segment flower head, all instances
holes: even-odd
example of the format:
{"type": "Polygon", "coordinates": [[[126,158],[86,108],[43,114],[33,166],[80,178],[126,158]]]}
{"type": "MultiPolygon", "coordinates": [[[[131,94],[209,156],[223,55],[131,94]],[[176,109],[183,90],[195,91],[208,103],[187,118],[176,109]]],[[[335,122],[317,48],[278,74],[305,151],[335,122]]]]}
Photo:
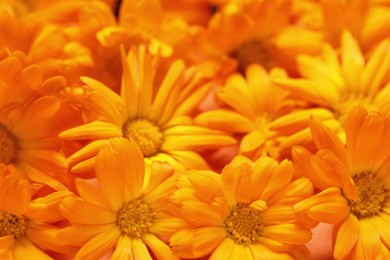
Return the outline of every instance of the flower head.
{"type": "Polygon", "coordinates": [[[224,60],[227,58],[234,61],[241,72],[245,72],[246,68],[253,63],[261,65],[268,70],[277,66],[282,67],[290,71],[295,72],[295,59],[297,55],[303,53],[312,54],[319,53],[321,42],[321,34],[316,31],[304,26],[306,24],[297,22],[298,26],[294,25],[293,19],[299,22],[299,14],[293,10],[293,1],[286,1],[272,0],[260,1],[250,0],[248,1],[230,1],[219,10],[210,20],[206,28],[199,33],[196,48],[203,60],[212,60],[216,63],[228,63],[224,60]]]}
{"type": "Polygon", "coordinates": [[[108,146],[102,149],[99,153],[96,160],[96,176],[99,187],[82,179],[76,180],[76,188],[81,197],[70,196],[64,199],[61,205],[61,211],[72,225],[63,229],[59,235],[62,240],[81,248],[74,259],[96,259],[106,254],[115,246],[115,250],[112,256],[113,259],[141,258],[149,256],[148,247],[158,259],[175,259],[168,245],[163,242],[163,238],[182,226],[183,221],[170,215],[168,195],[175,189],[175,177],[173,177],[174,170],[168,163],[156,162],[145,166],[142,153],[135,142],[124,138],[115,138],[110,140],[108,146]]]}
{"type": "Polygon", "coordinates": [[[19,169],[24,176],[34,182],[48,185],[55,189],[65,189],[65,185],[60,182],[66,181],[67,165],[65,158],[60,152],[60,140],[57,136],[58,129],[56,123],[56,117],[61,107],[60,100],[53,94],[56,87],[64,85],[64,79],[60,77],[49,78],[43,81],[40,67],[34,64],[30,66],[25,55],[19,52],[8,53],[4,51],[0,53],[0,83],[1,87],[0,94],[0,164],[8,165],[12,164],[19,169]]]}
{"type": "Polygon", "coordinates": [[[184,218],[188,220],[190,224],[184,229],[176,233],[171,237],[170,242],[176,255],[186,258],[196,258],[211,254],[210,259],[256,259],[268,257],[273,258],[290,258],[292,253],[294,257],[305,257],[305,250],[302,245],[311,239],[311,233],[307,223],[299,221],[291,208],[295,203],[310,196],[312,192],[312,187],[309,179],[303,178],[292,181],[293,169],[291,162],[285,161],[279,164],[275,160],[268,157],[261,157],[255,163],[242,156],[236,156],[232,162],[223,169],[220,175],[210,171],[204,171],[190,172],[179,177],[178,182],[179,189],[172,195],[172,199],[179,209],[184,218]]]}
{"type": "Polygon", "coordinates": [[[52,193],[49,195],[31,200],[31,192],[30,185],[13,165],[5,166],[0,164],[0,237],[1,245],[0,258],[5,259],[11,259],[8,257],[22,258],[27,255],[37,259],[50,259],[45,251],[52,250],[70,256],[75,253],[75,248],[67,245],[56,238],[55,234],[59,229],[55,225],[56,222],[63,220],[63,217],[59,210],[58,205],[65,196],[69,196],[71,192],[65,191],[60,191],[52,193]]]}
{"type": "Polygon", "coordinates": [[[344,32],[341,41],[340,56],[338,50],[326,44],[323,49],[323,53],[321,57],[300,56],[298,59],[299,71],[302,76],[300,78],[282,79],[276,79],[275,82],[280,86],[289,91],[295,97],[309,103],[315,109],[308,109],[304,112],[297,113],[305,113],[305,120],[295,120],[303,117],[296,116],[294,120],[294,114],[290,114],[274,123],[274,131],[283,131],[284,128],[293,128],[297,129],[295,133],[281,143],[282,147],[289,147],[295,144],[299,144],[310,139],[310,135],[308,127],[309,119],[311,114],[325,121],[327,125],[340,135],[345,141],[345,117],[350,108],[355,105],[361,105],[370,110],[379,110],[390,102],[388,93],[390,89],[389,81],[390,61],[390,42],[386,39],[374,50],[370,58],[365,59],[357,42],[349,32],[344,32]]]}
{"type": "Polygon", "coordinates": [[[74,97],[86,108],[89,113],[93,112],[97,115],[84,124],[65,131],[60,134],[62,138],[70,140],[92,140],[84,148],[69,157],[69,161],[73,166],[72,170],[81,172],[91,168],[95,157],[100,148],[104,146],[110,137],[123,137],[134,139],[139,146],[146,160],[167,161],[180,168],[207,168],[205,162],[196,151],[200,149],[215,148],[234,144],[235,140],[223,132],[202,127],[192,125],[191,113],[207,92],[209,88],[208,84],[203,85],[199,75],[194,74],[193,70],[186,70],[183,62],[179,60],[174,62],[160,84],[156,80],[152,57],[142,45],[140,48],[131,50],[126,58],[123,52],[123,79],[121,95],[117,94],[99,82],[90,78],[82,78],[86,86],[81,91],[81,95],[75,90],[74,97]]]}
{"type": "Polygon", "coordinates": [[[336,224],[334,231],[334,257],[340,259],[349,259],[361,254],[368,260],[388,254],[388,244],[387,227],[390,223],[387,214],[388,209],[389,189],[389,170],[390,154],[388,147],[390,140],[389,128],[390,124],[390,116],[388,107],[380,112],[369,112],[361,106],[355,106],[348,114],[346,118],[346,146],[336,134],[318,120],[312,119],[311,124],[311,131],[315,142],[319,150],[314,155],[300,147],[294,148],[294,160],[305,174],[321,192],[311,198],[302,201],[293,207],[295,211],[319,221],[336,224]]]}
{"type": "Polygon", "coordinates": [[[273,69],[269,74],[260,66],[254,64],[247,68],[246,77],[236,73],[229,77],[225,85],[217,89],[216,95],[223,103],[219,109],[204,112],[196,117],[195,122],[203,126],[234,133],[241,139],[239,149],[239,153],[255,160],[263,155],[268,155],[278,159],[281,152],[279,148],[279,144],[281,137],[276,132],[272,130],[273,121],[292,111],[295,106],[294,100],[288,97],[288,92],[272,84],[273,78],[283,77],[287,77],[285,71],[278,69],[273,69]],[[226,104],[228,106],[222,107],[226,104]]]}

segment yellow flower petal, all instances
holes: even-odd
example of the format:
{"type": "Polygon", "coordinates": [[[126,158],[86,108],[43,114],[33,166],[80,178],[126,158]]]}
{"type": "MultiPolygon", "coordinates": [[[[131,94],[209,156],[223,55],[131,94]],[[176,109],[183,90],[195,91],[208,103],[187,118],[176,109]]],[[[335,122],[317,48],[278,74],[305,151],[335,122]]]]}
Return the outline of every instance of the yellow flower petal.
{"type": "Polygon", "coordinates": [[[61,202],[60,207],[61,211],[67,219],[69,219],[72,223],[79,224],[91,225],[108,224],[116,222],[116,213],[107,209],[99,207],[95,205],[86,202],[80,199],[72,197],[67,197],[61,202]]]}
{"type": "Polygon", "coordinates": [[[74,260],[94,259],[98,259],[104,256],[110,249],[114,247],[119,238],[121,234],[119,228],[113,228],[99,234],[94,237],[82,246],[76,255],[74,260]]]}
{"type": "Polygon", "coordinates": [[[170,247],[154,235],[149,233],[147,233],[142,236],[142,239],[144,242],[153,253],[158,259],[177,260],[178,260],[178,257],[174,256],[170,247]]]}
{"type": "Polygon", "coordinates": [[[338,259],[342,259],[348,255],[354,247],[360,235],[359,226],[359,221],[355,215],[349,214],[348,218],[343,221],[340,226],[337,232],[334,249],[334,256],[338,259]]]}

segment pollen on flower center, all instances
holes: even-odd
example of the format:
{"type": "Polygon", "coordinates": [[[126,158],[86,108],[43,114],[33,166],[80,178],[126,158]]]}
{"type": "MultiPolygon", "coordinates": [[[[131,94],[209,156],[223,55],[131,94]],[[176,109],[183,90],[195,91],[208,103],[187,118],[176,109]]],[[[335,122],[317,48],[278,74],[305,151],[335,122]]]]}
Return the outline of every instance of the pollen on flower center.
{"type": "Polygon", "coordinates": [[[358,198],[355,200],[349,200],[349,204],[352,213],[356,215],[359,218],[367,218],[375,215],[380,213],[385,202],[386,198],[386,191],[384,187],[383,182],[370,172],[363,172],[353,176],[358,195],[358,198]]]}
{"type": "Polygon", "coordinates": [[[15,159],[17,148],[17,144],[16,140],[6,128],[0,123],[0,163],[8,164],[12,163],[15,159]]]}
{"type": "Polygon", "coordinates": [[[240,71],[244,72],[245,70],[250,64],[255,63],[260,64],[269,70],[270,64],[270,54],[269,47],[265,44],[264,40],[258,39],[253,39],[245,42],[231,53],[231,56],[239,61],[239,67],[240,71]]]}
{"type": "Polygon", "coordinates": [[[13,235],[16,239],[22,237],[26,234],[27,226],[27,218],[24,216],[19,216],[12,214],[9,213],[1,209],[0,214],[0,237],[8,235],[13,235]]]}
{"type": "Polygon", "coordinates": [[[229,237],[237,244],[243,245],[254,244],[260,239],[262,233],[263,227],[263,221],[262,212],[246,205],[239,204],[231,210],[229,215],[224,222],[224,227],[229,237]]]}
{"type": "Polygon", "coordinates": [[[131,238],[140,238],[143,234],[148,232],[149,228],[152,224],[155,213],[150,207],[150,206],[142,201],[142,199],[138,199],[133,201],[126,203],[118,210],[117,215],[117,224],[123,235],[127,235],[131,238]]]}
{"type": "Polygon", "coordinates": [[[158,126],[152,122],[146,119],[135,119],[133,120],[129,120],[124,124],[123,129],[123,136],[129,138],[133,138],[140,148],[141,151],[145,157],[149,157],[157,154],[163,142],[163,134],[158,126]]]}

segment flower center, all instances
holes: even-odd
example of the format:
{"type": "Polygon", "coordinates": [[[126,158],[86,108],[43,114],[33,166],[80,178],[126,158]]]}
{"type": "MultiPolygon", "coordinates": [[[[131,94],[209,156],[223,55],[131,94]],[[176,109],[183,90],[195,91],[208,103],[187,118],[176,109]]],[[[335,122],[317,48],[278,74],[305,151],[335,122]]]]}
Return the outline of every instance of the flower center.
{"type": "Polygon", "coordinates": [[[140,148],[140,149],[145,157],[149,157],[157,154],[163,142],[163,134],[160,128],[155,124],[146,119],[135,119],[133,120],[129,120],[124,124],[123,129],[123,136],[129,138],[133,138],[140,148]]]}
{"type": "Polygon", "coordinates": [[[155,213],[149,206],[140,199],[136,199],[136,200],[126,203],[118,210],[117,215],[117,223],[123,235],[127,235],[131,238],[140,238],[143,234],[148,232],[148,230],[152,223],[155,213]]]}
{"type": "Polygon", "coordinates": [[[353,176],[358,195],[358,198],[355,200],[349,200],[349,205],[351,209],[351,212],[359,218],[367,218],[379,214],[382,210],[382,208],[386,199],[386,191],[381,180],[376,177],[371,173],[367,172],[363,172],[353,176]]]}
{"type": "Polygon", "coordinates": [[[8,164],[12,163],[15,159],[17,148],[17,143],[15,138],[7,130],[0,122],[0,163],[8,164]]]}
{"type": "Polygon", "coordinates": [[[224,227],[228,235],[236,244],[243,245],[254,244],[259,241],[263,228],[262,216],[262,212],[246,205],[238,204],[231,211],[229,216],[225,219],[224,223],[224,227]]]}
{"type": "Polygon", "coordinates": [[[250,64],[256,63],[261,65],[267,69],[270,69],[271,65],[271,59],[270,46],[268,46],[264,40],[258,39],[253,39],[245,42],[231,53],[231,56],[239,61],[239,70],[244,73],[246,69],[250,64]]]}
{"type": "Polygon", "coordinates": [[[27,218],[24,216],[17,216],[13,214],[11,214],[1,209],[0,214],[0,237],[8,235],[13,235],[16,239],[22,237],[26,234],[27,226],[27,218]]]}

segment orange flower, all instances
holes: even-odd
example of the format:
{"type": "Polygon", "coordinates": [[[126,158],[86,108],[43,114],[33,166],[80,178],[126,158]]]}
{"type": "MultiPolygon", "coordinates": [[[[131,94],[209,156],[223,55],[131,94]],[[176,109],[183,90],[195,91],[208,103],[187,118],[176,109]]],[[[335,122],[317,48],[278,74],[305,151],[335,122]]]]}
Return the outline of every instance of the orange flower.
{"type": "Polygon", "coordinates": [[[63,219],[58,206],[63,198],[71,194],[67,191],[59,191],[44,197],[31,201],[31,193],[29,183],[22,176],[14,166],[5,166],[0,164],[0,245],[0,259],[24,259],[27,257],[33,259],[51,259],[45,252],[45,250],[53,250],[69,256],[75,254],[75,248],[66,245],[55,237],[56,233],[59,229],[53,224],[63,219]]]}
{"type": "Polygon", "coordinates": [[[191,70],[186,70],[182,61],[175,61],[160,84],[155,77],[155,69],[151,55],[142,46],[138,49],[132,49],[129,53],[127,59],[123,51],[123,82],[120,96],[99,82],[90,78],[82,78],[86,86],[82,89],[71,89],[73,96],[90,112],[97,113],[97,119],[88,120],[86,124],[64,131],[59,135],[63,138],[69,140],[92,140],[84,148],[67,158],[73,166],[72,172],[84,172],[91,169],[94,165],[95,157],[101,147],[105,145],[110,137],[120,137],[133,138],[139,146],[146,160],[167,161],[176,167],[185,168],[208,168],[201,156],[196,151],[200,149],[208,149],[221,147],[234,144],[235,140],[223,132],[192,125],[192,120],[189,115],[201,100],[209,89],[209,85],[199,85],[201,79],[191,70]]]}
{"type": "Polygon", "coordinates": [[[37,65],[30,65],[26,62],[27,58],[21,52],[16,52],[9,54],[1,51],[0,57],[0,164],[8,165],[12,164],[26,176],[31,181],[48,185],[55,189],[65,189],[65,186],[60,181],[66,181],[67,165],[65,158],[60,152],[60,141],[57,135],[58,130],[54,124],[54,119],[60,109],[61,104],[58,98],[50,93],[58,87],[64,85],[64,79],[61,77],[55,77],[42,81],[41,71],[37,65]],[[43,95],[44,90],[52,91],[46,95],[43,95]]]}
{"type": "Polygon", "coordinates": [[[255,163],[242,156],[236,156],[232,162],[223,169],[220,175],[210,171],[191,171],[179,177],[177,184],[179,188],[172,196],[172,201],[176,204],[184,218],[189,221],[188,226],[174,234],[169,241],[174,252],[179,256],[185,258],[196,258],[211,254],[210,259],[290,259],[294,257],[298,259],[308,258],[307,251],[303,245],[311,239],[310,224],[302,218],[298,219],[291,207],[297,202],[312,195],[312,187],[310,181],[306,178],[302,178],[292,181],[293,171],[293,164],[287,160],[279,164],[274,160],[268,157],[261,157],[255,163]]]}
{"type": "Polygon", "coordinates": [[[155,162],[145,167],[142,154],[135,142],[122,138],[115,138],[110,140],[108,146],[102,149],[96,158],[96,176],[99,188],[85,180],[80,179],[76,180],[76,186],[81,198],[71,196],[64,199],[60,207],[62,212],[72,225],[63,229],[58,235],[61,240],[73,245],[81,247],[74,259],[98,259],[115,247],[114,253],[110,259],[133,259],[150,258],[149,248],[157,259],[178,259],[172,255],[170,247],[165,244],[161,238],[168,236],[182,226],[182,220],[172,217],[169,213],[169,202],[168,197],[172,191],[176,189],[175,184],[176,177],[171,177],[175,171],[168,163],[155,162]]]}
{"type": "Polygon", "coordinates": [[[245,71],[246,67],[253,63],[260,64],[268,70],[276,66],[282,67],[290,71],[295,72],[295,59],[297,55],[302,53],[311,54],[318,53],[320,49],[321,37],[320,33],[305,27],[301,23],[297,26],[289,22],[293,15],[296,16],[292,9],[292,1],[278,0],[269,0],[261,1],[252,0],[248,1],[231,1],[214,15],[210,21],[206,29],[197,36],[197,44],[196,48],[199,53],[200,61],[205,62],[212,60],[217,64],[222,62],[226,63],[225,58],[233,59],[237,62],[240,70],[245,71]]]}
{"type": "Polygon", "coordinates": [[[346,114],[352,106],[357,104],[365,106],[369,110],[377,110],[390,103],[389,94],[390,86],[389,82],[390,62],[390,40],[385,40],[374,50],[370,58],[365,59],[357,42],[348,31],[343,33],[340,52],[327,44],[323,46],[323,53],[320,57],[300,56],[298,61],[301,78],[275,79],[276,84],[289,91],[293,97],[309,103],[315,108],[302,112],[292,113],[278,119],[273,128],[276,132],[282,132],[286,129],[296,129],[295,133],[282,141],[281,146],[286,148],[296,144],[306,143],[311,139],[308,127],[310,115],[313,114],[322,120],[345,141],[344,123],[346,114]]]}
{"type": "Polygon", "coordinates": [[[288,97],[288,92],[272,84],[273,78],[279,77],[283,78],[287,77],[285,72],[279,69],[274,69],[268,74],[261,66],[253,64],[247,68],[246,74],[246,78],[237,73],[229,77],[225,85],[217,90],[217,97],[229,108],[222,108],[204,112],[196,117],[195,122],[200,125],[225,131],[243,135],[239,149],[239,153],[255,160],[263,155],[269,155],[275,158],[279,158],[280,153],[279,142],[282,137],[277,135],[272,129],[273,121],[282,116],[291,112],[295,105],[294,101],[288,97]]]}
{"type": "Polygon", "coordinates": [[[323,124],[313,118],[311,122],[311,132],[319,151],[314,155],[302,148],[294,148],[294,161],[305,175],[311,179],[313,183],[321,192],[315,196],[299,202],[294,206],[294,210],[318,221],[336,224],[334,230],[334,256],[338,259],[355,259],[360,257],[365,259],[390,258],[388,228],[390,220],[387,214],[389,207],[387,201],[390,195],[390,177],[389,172],[390,152],[388,148],[390,143],[390,111],[388,107],[380,112],[370,112],[359,106],[355,106],[348,114],[346,121],[346,146],[339,137],[323,124]]]}

